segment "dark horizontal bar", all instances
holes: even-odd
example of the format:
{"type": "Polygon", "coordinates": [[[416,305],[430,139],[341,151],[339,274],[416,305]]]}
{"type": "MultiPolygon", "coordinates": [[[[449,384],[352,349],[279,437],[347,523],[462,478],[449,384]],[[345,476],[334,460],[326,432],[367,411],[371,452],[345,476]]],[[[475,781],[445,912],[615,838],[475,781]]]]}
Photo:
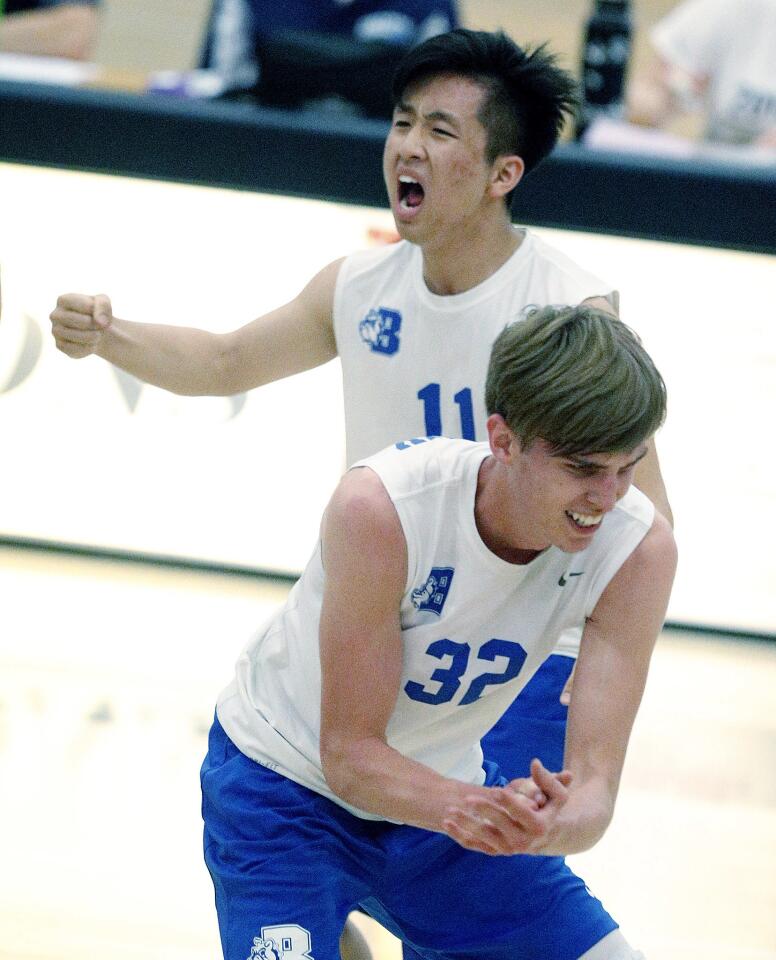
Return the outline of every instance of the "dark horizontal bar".
{"type": "Polygon", "coordinates": [[[104,561],[152,566],[213,574],[277,581],[292,584],[299,580],[299,574],[265,568],[259,568],[167,554],[158,554],[85,544],[76,544],[35,538],[0,535],[0,547],[24,551],[51,553],[104,561]]]}
{"type": "MultiPolygon", "coordinates": [[[[111,562],[128,563],[231,576],[235,576],[293,584],[298,580],[298,574],[268,569],[160,554],[153,554],[87,545],[81,545],[31,538],[0,535],[0,547],[37,552],[48,552],[111,562]]],[[[664,629],[685,632],[689,632],[718,637],[722,639],[776,642],[776,633],[713,625],[667,620],[664,625],[664,629]]]]}
{"type": "MultiPolygon", "coordinates": [[[[242,103],[194,101],[159,95],[145,95],[0,81],[0,159],[11,162],[258,191],[379,207],[387,204],[381,170],[382,146],[387,127],[383,122],[329,114],[275,110],[242,103]]],[[[592,151],[572,142],[561,145],[515,192],[514,218],[527,224],[776,254],[776,167],[592,151]]]]}

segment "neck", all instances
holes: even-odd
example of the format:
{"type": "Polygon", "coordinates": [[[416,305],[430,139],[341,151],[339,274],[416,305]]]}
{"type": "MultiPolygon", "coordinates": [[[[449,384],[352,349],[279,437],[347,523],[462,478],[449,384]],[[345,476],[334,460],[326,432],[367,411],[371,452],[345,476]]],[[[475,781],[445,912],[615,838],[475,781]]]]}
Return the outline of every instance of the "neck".
{"type": "Polygon", "coordinates": [[[493,456],[489,456],[483,462],[479,470],[474,510],[476,527],[483,542],[490,551],[506,562],[518,565],[528,564],[546,549],[547,545],[535,546],[529,532],[524,532],[520,527],[519,516],[512,511],[504,511],[504,505],[510,502],[510,494],[505,485],[503,471],[493,456]]]}
{"type": "Polygon", "coordinates": [[[423,245],[423,274],[425,283],[431,292],[438,295],[452,295],[464,292],[482,283],[502,267],[520,245],[523,239],[523,233],[515,229],[505,217],[498,225],[489,229],[481,228],[465,233],[459,233],[451,240],[423,245]]]}

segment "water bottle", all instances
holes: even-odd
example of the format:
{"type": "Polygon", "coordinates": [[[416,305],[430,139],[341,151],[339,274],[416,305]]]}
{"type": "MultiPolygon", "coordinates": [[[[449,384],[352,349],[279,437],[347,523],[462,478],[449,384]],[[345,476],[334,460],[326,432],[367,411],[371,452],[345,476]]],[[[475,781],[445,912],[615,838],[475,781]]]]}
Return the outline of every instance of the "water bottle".
{"type": "Polygon", "coordinates": [[[582,58],[582,100],[576,134],[578,140],[596,116],[621,117],[623,113],[623,97],[626,71],[630,55],[632,28],[629,0],[595,0],[595,5],[586,25],[582,58]]]}

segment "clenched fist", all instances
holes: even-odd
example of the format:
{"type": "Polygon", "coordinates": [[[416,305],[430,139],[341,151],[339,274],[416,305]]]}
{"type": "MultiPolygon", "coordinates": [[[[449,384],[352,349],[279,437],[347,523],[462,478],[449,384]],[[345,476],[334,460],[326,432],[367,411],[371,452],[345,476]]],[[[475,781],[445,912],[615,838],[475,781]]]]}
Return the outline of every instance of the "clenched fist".
{"type": "Polygon", "coordinates": [[[57,348],[71,358],[82,358],[98,352],[106,331],[113,321],[110,299],[104,295],[89,296],[78,294],[64,294],[58,298],[56,307],[50,315],[52,326],[52,332],[57,348]]]}

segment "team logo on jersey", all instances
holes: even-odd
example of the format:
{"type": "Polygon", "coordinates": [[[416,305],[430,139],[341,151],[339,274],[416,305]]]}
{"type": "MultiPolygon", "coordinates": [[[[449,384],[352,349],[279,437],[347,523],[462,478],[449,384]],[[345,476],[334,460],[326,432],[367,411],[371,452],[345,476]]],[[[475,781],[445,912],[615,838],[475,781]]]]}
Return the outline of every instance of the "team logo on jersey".
{"type": "Polygon", "coordinates": [[[309,931],[295,924],[286,924],[262,927],[260,936],[253,939],[250,955],[246,960],[314,960],[310,952],[311,946],[311,937],[309,931]]]}
{"type": "Polygon", "coordinates": [[[450,567],[431,568],[430,573],[423,585],[412,591],[411,602],[420,611],[427,610],[440,616],[451,585],[454,573],[454,568],[450,567]]]}
{"type": "Polygon", "coordinates": [[[397,311],[382,307],[375,309],[371,309],[359,325],[359,333],[362,341],[368,345],[372,351],[389,355],[396,353],[401,345],[398,334],[401,327],[402,319],[401,314],[397,311]]]}

